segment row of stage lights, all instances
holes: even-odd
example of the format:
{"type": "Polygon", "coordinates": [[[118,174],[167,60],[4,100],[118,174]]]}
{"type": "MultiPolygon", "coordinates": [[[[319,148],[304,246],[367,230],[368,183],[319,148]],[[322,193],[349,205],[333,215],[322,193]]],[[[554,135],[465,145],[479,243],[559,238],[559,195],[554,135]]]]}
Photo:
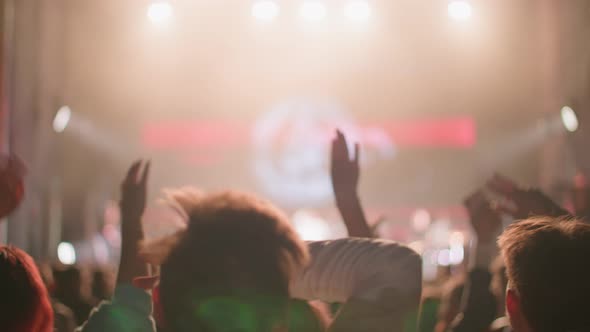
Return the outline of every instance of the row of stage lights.
{"type": "MultiPolygon", "coordinates": [[[[277,18],[281,12],[281,8],[277,0],[257,0],[252,3],[251,10],[252,17],[259,21],[270,22],[277,18]]],[[[300,17],[306,21],[322,21],[328,14],[328,8],[324,2],[320,0],[303,0],[298,11],[300,17]]],[[[353,21],[365,21],[369,20],[372,14],[372,9],[368,1],[362,0],[350,0],[346,2],[342,12],[347,18],[353,21]]],[[[147,11],[147,16],[151,22],[158,24],[165,23],[171,20],[174,15],[174,7],[167,1],[157,1],[150,4],[147,11]]],[[[448,3],[447,9],[449,17],[455,20],[463,21],[469,19],[472,15],[473,9],[469,1],[465,0],[453,0],[448,3]]]]}
{"type": "MultiPolygon", "coordinates": [[[[72,114],[71,108],[66,105],[60,107],[55,116],[53,120],[53,127],[54,131],[58,133],[62,133],[66,128],[71,120],[72,114]]],[[[565,129],[569,132],[575,132],[579,126],[579,122],[578,117],[576,113],[571,107],[567,106],[563,106],[560,111],[560,115],[561,121],[565,129]]]]}

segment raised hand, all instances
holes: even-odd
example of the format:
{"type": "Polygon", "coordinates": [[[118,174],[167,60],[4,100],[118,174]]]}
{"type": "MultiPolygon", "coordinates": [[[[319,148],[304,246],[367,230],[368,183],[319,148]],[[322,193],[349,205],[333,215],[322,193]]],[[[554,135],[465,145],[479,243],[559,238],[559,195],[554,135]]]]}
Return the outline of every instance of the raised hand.
{"type": "Polygon", "coordinates": [[[131,165],[121,186],[122,197],[120,203],[122,221],[121,232],[122,235],[121,254],[117,279],[117,283],[123,283],[130,284],[137,277],[148,275],[148,269],[147,265],[139,256],[139,247],[140,243],[143,239],[143,232],[141,218],[145,210],[147,197],[147,183],[149,172],[150,162],[145,162],[138,160],[131,165]],[[144,164],[143,172],[139,171],[144,164]]]}
{"type": "Polygon", "coordinates": [[[131,165],[121,186],[122,197],[120,202],[121,214],[124,221],[139,221],[146,207],[147,189],[146,190],[150,166],[150,162],[143,162],[142,160],[138,160],[131,165]],[[143,163],[143,172],[139,172],[143,163]]]}
{"type": "Polygon", "coordinates": [[[492,240],[501,224],[501,219],[499,215],[491,206],[490,202],[481,191],[477,191],[466,198],[464,204],[469,214],[471,225],[477,237],[479,242],[487,243],[492,240]]]}
{"type": "Polygon", "coordinates": [[[337,130],[336,135],[332,142],[331,151],[331,178],[337,206],[347,228],[350,237],[372,237],[373,235],[367,222],[364,213],[357,191],[359,179],[359,145],[355,144],[355,154],[353,158],[350,158],[347,144],[345,136],[341,131],[337,130]]]}
{"type": "Polygon", "coordinates": [[[337,130],[336,135],[332,142],[331,153],[331,176],[333,188],[336,199],[348,197],[356,195],[357,188],[359,180],[359,145],[355,143],[355,153],[351,160],[346,139],[344,135],[341,131],[337,130]]]}
{"type": "Polygon", "coordinates": [[[516,219],[525,219],[531,216],[539,215],[557,217],[569,215],[567,211],[553,201],[541,191],[537,189],[525,189],[520,187],[515,183],[502,175],[496,174],[487,184],[487,188],[503,198],[505,202],[500,202],[496,204],[497,210],[510,215],[516,219]]]}

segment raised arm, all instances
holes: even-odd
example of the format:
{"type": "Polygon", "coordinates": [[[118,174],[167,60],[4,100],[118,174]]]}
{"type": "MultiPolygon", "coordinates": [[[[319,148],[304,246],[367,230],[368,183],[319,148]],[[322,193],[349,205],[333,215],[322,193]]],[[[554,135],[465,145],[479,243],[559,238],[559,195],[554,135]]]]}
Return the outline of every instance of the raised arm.
{"type": "Polygon", "coordinates": [[[117,284],[131,284],[135,277],[148,275],[148,266],[138,255],[138,247],[144,236],[141,219],[145,209],[147,196],[146,191],[150,162],[143,163],[140,161],[136,161],[130,168],[126,177],[121,186],[122,197],[120,202],[121,218],[121,231],[122,235],[121,256],[117,278],[117,284]],[[141,165],[144,164],[143,174],[140,171],[141,165]]]}
{"type": "Polygon", "coordinates": [[[492,207],[489,201],[480,190],[465,199],[465,204],[476,241],[475,255],[472,259],[470,270],[465,283],[463,299],[464,304],[459,315],[455,320],[452,329],[455,332],[484,331],[488,328],[496,317],[496,300],[491,291],[490,285],[492,278],[489,269],[490,263],[497,254],[496,243],[496,236],[501,227],[501,217],[492,207]]]}
{"type": "Polygon", "coordinates": [[[155,331],[155,326],[151,317],[152,306],[151,297],[147,292],[132,285],[134,278],[148,275],[148,265],[138,256],[138,247],[143,238],[143,232],[141,220],[146,204],[146,188],[150,164],[137,161],[130,168],[122,185],[122,196],[120,204],[122,220],[121,225],[122,239],[121,254],[115,291],[112,302],[103,302],[93,310],[88,320],[78,331],[89,332],[109,331],[114,332],[133,332],[137,331],[146,332],[155,331]],[[143,163],[144,165],[143,173],[139,172],[143,163]]]}
{"type": "Polygon", "coordinates": [[[349,331],[361,332],[366,331],[404,331],[405,326],[414,326],[420,300],[422,276],[421,257],[410,249],[390,241],[382,240],[348,238],[339,240],[314,242],[309,243],[312,262],[302,275],[291,284],[291,292],[293,297],[306,300],[320,300],[328,302],[344,303],[329,330],[334,332],[349,331]]]}
{"type": "Polygon", "coordinates": [[[487,188],[504,199],[503,200],[509,204],[499,204],[498,206],[501,212],[509,214],[515,219],[519,220],[534,216],[548,216],[557,217],[569,215],[569,212],[564,209],[553,201],[541,191],[537,189],[526,189],[519,186],[509,179],[501,175],[497,174],[487,183],[487,188]]]}
{"type": "Polygon", "coordinates": [[[337,131],[336,136],[332,142],[331,151],[331,179],[337,207],[347,228],[349,236],[354,237],[372,237],[372,233],[368,225],[357,191],[359,179],[359,158],[360,148],[358,144],[355,145],[355,155],[351,160],[346,140],[342,132],[337,131]]]}

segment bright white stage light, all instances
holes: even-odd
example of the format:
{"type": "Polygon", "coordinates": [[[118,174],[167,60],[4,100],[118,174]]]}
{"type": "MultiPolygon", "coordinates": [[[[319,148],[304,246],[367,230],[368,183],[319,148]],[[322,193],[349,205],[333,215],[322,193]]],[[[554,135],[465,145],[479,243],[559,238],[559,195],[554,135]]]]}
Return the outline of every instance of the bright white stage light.
{"type": "Polygon", "coordinates": [[[464,250],[463,245],[453,245],[450,247],[449,254],[449,263],[453,265],[457,265],[462,263],[464,259],[464,250]]]}
{"type": "Polygon", "coordinates": [[[71,118],[71,109],[67,106],[62,106],[58,111],[55,116],[53,122],[53,127],[54,131],[60,133],[64,131],[67,127],[71,118]]]}
{"type": "Polygon", "coordinates": [[[301,6],[300,10],[300,14],[302,18],[308,21],[318,21],[323,19],[327,15],[327,10],[325,6],[321,1],[313,0],[309,0],[304,2],[301,6]]]}
{"type": "Polygon", "coordinates": [[[443,249],[438,252],[438,254],[437,261],[438,265],[445,266],[449,266],[451,262],[450,261],[450,250],[448,249],[443,249]]]}
{"type": "Polygon", "coordinates": [[[63,264],[68,265],[72,265],[76,263],[76,254],[74,246],[71,243],[67,242],[62,242],[58,244],[57,252],[59,261],[63,264]]]}
{"type": "Polygon", "coordinates": [[[572,108],[568,106],[564,106],[561,110],[561,119],[563,124],[567,131],[571,132],[575,132],[578,128],[579,124],[577,116],[575,112],[572,108]]]}
{"type": "Polygon", "coordinates": [[[471,5],[468,1],[464,0],[453,0],[448,5],[448,13],[451,18],[456,20],[463,21],[469,19],[472,15],[473,10],[471,5]]]}
{"type": "Polygon", "coordinates": [[[371,8],[367,2],[358,0],[354,0],[349,2],[345,9],[345,15],[350,19],[356,21],[365,21],[369,19],[371,15],[371,8]]]}
{"type": "Polygon", "coordinates": [[[173,9],[171,4],[165,1],[158,1],[160,2],[155,2],[149,5],[147,12],[147,17],[152,23],[159,24],[165,23],[171,19],[173,15],[173,9]]]}
{"type": "Polygon", "coordinates": [[[275,1],[267,0],[260,0],[255,2],[252,6],[251,12],[253,17],[259,20],[264,21],[271,21],[277,17],[280,11],[280,7],[275,1]]]}
{"type": "Polygon", "coordinates": [[[317,216],[307,211],[303,210],[299,210],[294,213],[292,219],[293,225],[295,229],[302,239],[308,241],[316,241],[325,240],[329,239],[331,234],[329,225],[323,220],[317,216]]]}

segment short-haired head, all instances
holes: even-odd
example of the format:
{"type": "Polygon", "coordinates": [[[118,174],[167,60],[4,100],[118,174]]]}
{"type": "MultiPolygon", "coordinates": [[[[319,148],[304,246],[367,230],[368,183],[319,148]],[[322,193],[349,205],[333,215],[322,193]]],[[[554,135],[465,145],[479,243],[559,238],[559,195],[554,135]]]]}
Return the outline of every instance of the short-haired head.
{"type": "Polygon", "coordinates": [[[505,262],[508,281],[508,288],[506,300],[506,306],[515,330],[528,330],[536,332],[581,331],[590,331],[590,265],[587,260],[590,255],[590,225],[578,220],[537,217],[518,222],[508,227],[500,237],[498,242],[505,262]]]}

